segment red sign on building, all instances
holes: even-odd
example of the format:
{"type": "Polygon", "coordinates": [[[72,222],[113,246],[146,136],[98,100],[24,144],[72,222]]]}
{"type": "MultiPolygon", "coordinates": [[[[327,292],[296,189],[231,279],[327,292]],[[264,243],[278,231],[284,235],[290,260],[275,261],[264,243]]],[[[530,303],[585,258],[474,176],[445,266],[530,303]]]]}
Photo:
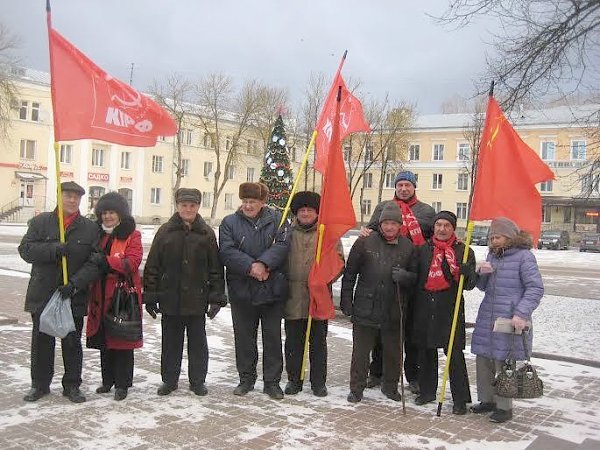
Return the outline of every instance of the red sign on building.
{"type": "Polygon", "coordinates": [[[121,176],[120,179],[121,182],[132,182],[132,177],[129,177],[121,176]]]}
{"type": "Polygon", "coordinates": [[[103,173],[88,173],[88,180],[95,181],[109,182],[109,174],[103,173]]]}

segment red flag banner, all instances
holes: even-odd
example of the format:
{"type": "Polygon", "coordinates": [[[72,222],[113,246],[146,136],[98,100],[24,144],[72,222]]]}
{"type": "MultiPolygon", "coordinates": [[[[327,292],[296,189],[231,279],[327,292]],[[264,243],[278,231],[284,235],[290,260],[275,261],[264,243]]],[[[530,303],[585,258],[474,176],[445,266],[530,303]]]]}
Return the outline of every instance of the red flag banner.
{"type": "Polygon", "coordinates": [[[509,217],[522,229],[532,234],[536,244],[541,229],[542,213],[541,197],[535,186],[538,183],[555,179],[554,174],[547,164],[542,161],[538,154],[521,139],[505,116],[495,99],[490,96],[488,103],[485,122],[480,144],[476,178],[470,215],[470,220],[486,220],[501,216],[509,217]]]}
{"type": "Polygon", "coordinates": [[[54,141],[63,141],[81,139],[97,139],[123,145],[145,147],[156,145],[157,136],[168,136],[176,134],[177,126],[168,113],[155,102],[126,84],[109,75],[49,25],[49,33],[51,80],[54,114],[54,141]]]}
{"type": "Polygon", "coordinates": [[[316,155],[315,156],[315,169],[324,175],[326,171],[328,160],[328,152],[331,147],[334,122],[336,111],[336,97],[338,92],[338,88],[341,87],[341,101],[339,107],[339,117],[338,122],[340,130],[340,142],[350,134],[354,132],[365,131],[370,131],[370,127],[364,118],[364,114],[361,102],[349,92],[339,70],[325,103],[320,117],[317,123],[316,155]]]}
{"type": "MultiPolygon", "coordinates": [[[[334,96],[335,105],[330,145],[328,146],[326,172],[324,176],[322,189],[318,223],[319,227],[324,226],[322,245],[319,263],[314,262],[310,272],[308,281],[310,296],[309,315],[318,320],[326,320],[335,317],[335,312],[331,295],[328,285],[338,276],[345,265],[337,252],[337,243],[344,233],[356,225],[356,220],[346,176],[346,172],[341,147],[341,139],[340,100],[334,96]]],[[[339,88],[343,91],[343,86],[340,84],[339,88]]]]}

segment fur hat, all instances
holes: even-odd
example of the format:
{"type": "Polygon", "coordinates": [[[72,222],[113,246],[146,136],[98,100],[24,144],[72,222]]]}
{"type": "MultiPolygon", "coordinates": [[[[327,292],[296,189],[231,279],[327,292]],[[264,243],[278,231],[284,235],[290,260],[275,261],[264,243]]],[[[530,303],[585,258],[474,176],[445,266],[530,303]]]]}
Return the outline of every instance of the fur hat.
{"type": "Polygon", "coordinates": [[[451,223],[452,227],[456,230],[457,222],[457,217],[453,212],[445,210],[441,211],[435,215],[433,223],[435,224],[439,219],[444,219],[451,223]]]}
{"type": "Polygon", "coordinates": [[[505,217],[497,217],[491,222],[490,229],[490,235],[499,235],[504,236],[510,239],[514,239],[520,232],[519,227],[511,220],[505,217]]]}
{"type": "Polygon", "coordinates": [[[394,186],[400,181],[406,180],[413,184],[413,185],[416,189],[417,185],[417,181],[416,177],[414,173],[410,171],[402,171],[397,174],[397,175],[394,182],[394,186]]]}
{"type": "Polygon", "coordinates": [[[86,192],[84,188],[78,184],[72,181],[67,181],[69,182],[62,182],[61,185],[61,191],[63,192],[68,191],[75,192],[81,196],[85,195],[85,191],[86,192]]]}
{"type": "Polygon", "coordinates": [[[262,201],[266,201],[269,191],[268,187],[264,184],[260,182],[246,182],[239,185],[239,199],[254,199],[262,201]]]}
{"type": "Polygon", "coordinates": [[[175,197],[176,203],[185,202],[190,202],[200,204],[201,202],[201,193],[198,189],[192,188],[179,188],[176,192],[175,197]]]}
{"type": "Polygon", "coordinates": [[[296,193],[293,198],[291,204],[291,210],[294,215],[297,215],[299,209],[303,207],[313,208],[318,214],[319,210],[321,197],[318,193],[310,191],[302,191],[296,193]]]}
{"type": "Polygon", "coordinates": [[[388,201],[385,205],[380,215],[379,220],[379,224],[385,220],[392,220],[397,222],[401,224],[403,223],[402,214],[400,208],[395,201],[388,201]]]}
{"type": "Polygon", "coordinates": [[[129,205],[127,201],[123,196],[116,192],[109,192],[99,198],[94,209],[94,213],[96,217],[100,220],[101,216],[104,211],[115,211],[118,215],[121,220],[126,217],[130,216],[129,205]]]}

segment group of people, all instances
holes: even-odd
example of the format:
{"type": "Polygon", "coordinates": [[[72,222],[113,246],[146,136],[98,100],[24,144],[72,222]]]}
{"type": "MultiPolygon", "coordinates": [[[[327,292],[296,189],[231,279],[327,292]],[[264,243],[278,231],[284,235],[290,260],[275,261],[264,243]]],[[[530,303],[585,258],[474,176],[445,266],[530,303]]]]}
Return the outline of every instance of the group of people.
{"type": "MultiPolygon", "coordinates": [[[[200,215],[201,192],[192,188],[181,188],[175,193],[176,213],[156,231],[141,278],[138,271],[143,257],[142,239],[125,199],[114,191],[101,197],[95,206],[96,223],[79,215],[79,205],[85,189],[73,182],[61,183],[65,241],[59,240],[58,209],[33,217],[19,247],[20,255],[33,265],[24,309],[32,315],[31,370],[32,387],[23,400],[36,401],[48,393],[53,375],[55,338],[39,331],[40,315],[56,288],[70,300],[76,329],[61,340],[65,372],[62,380],[63,394],[75,403],[87,400],[81,391],[83,317],[87,314],[86,346],[100,350],[102,383],[95,391],[100,394],[114,392],[115,401],[126,398],[133,381],[134,349],[142,346],[142,340],[128,341],[111,336],[102,323],[110,308],[116,285],[126,279],[151,317],[161,314],[161,383],[157,395],[168,395],[178,388],[185,335],[187,339],[189,389],[197,395],[205,396],[209,354],[206,333],[206,317],[213,319],[229,299],[233,324],[236,364],[240,382],[232,392],[240,397],[253,390],[257,377],[259,324],[262,332],[264,393],[275,400],[303,391],[302,363],[309,316],[309,273],[315,257],[320,195],[307,191],[296,193],[291,202],[292,224],[282,219],[281,212],[266,205],[268,189],[263,183],[242,183],[239,189],[240,207],[221,221],[218,237],[200,215]],[[288,381],[283,391],[280,385],[284,360],[288,381]],[[66,257],[68,282],[64,285],[61,262],[66,257]],[[282,351],[281,319],[284,319],[285,343],[282,351]]],[[[392,401],[402,400],[398,387],[403,370],[418,406],[435,400],[438,382],[438,348],[447,353],[459,277],[464,276],[464,288],[485,290],[472,339],[472,350],[476,355],[477,388],[480,403],[471,407],[472,413],[491,413],[490,420],[501,423],[512,418],[512,401],[495,395],[493,380],[508,352],[524,360],[523,346],[509,335],[493,331],[496,318],[509,318],[517,333],[528,327],[531,342],[531,315],[544,293],[541,277],[531,250],[531,238],[506,217],[492,220],[488,260],[476,266],[474,254],[456,236],[457,217],[450,211],[437,212],[416,198],[416,176],[408,170],[396,176],[394,198],[378,205],[369,223],[351,248],[343,273],[340,306],[343,313],[351,317],[354,331],[348,402],[361,402],[365,388],[381,385],[381,392],[392,401]]],[[[465,414],[471,398],[464,353],[466,338],[463,302],[461,301],[449,372],[454,414],[465,414]]],[[[326,397],[328,320],[312,320],[309,340],[310,386],[314,396],[326,397]]],[[[338,241],[338,252],[343,260],[342,246],[338,241]]]]}

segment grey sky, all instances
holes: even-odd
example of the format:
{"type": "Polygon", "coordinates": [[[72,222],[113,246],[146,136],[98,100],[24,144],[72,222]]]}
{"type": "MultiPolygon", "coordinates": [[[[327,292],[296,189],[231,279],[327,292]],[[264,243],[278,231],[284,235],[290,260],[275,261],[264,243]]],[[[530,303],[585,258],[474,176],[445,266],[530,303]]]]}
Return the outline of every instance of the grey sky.
{"type": "MultiPolygon", "coordinates": [[[[387,91],[393,99],[415,102],[420,113],[439,112],[440,103],[455,94],[471,96],[473,82],[484,69],[487,34],[482,24],[463,30],[451,30],[437,25],[426,14],[441,14],[448,0],[413,1],[403,0],[113,0],[53,0],[52,5],[53,26],[102,68],[123,81],[129,81],[130,63],[135,63],[133,85],[143,90],[155,79],[176,72],[193,79],[210,72],[224,72],[239,82],[256,77],[269,84],[287,89],[293,104],[301,101],[310,73],[321,72],[332,78],[344,49],[349,51],[343,72],[346,79],[360,79],[362,98],[382,98],[387,91]]],[[[19,54],[23,66],[48,71],[48,50],[44,0],[1,0],[0,5],[0,20],[22,38],[19,54]]]]}

